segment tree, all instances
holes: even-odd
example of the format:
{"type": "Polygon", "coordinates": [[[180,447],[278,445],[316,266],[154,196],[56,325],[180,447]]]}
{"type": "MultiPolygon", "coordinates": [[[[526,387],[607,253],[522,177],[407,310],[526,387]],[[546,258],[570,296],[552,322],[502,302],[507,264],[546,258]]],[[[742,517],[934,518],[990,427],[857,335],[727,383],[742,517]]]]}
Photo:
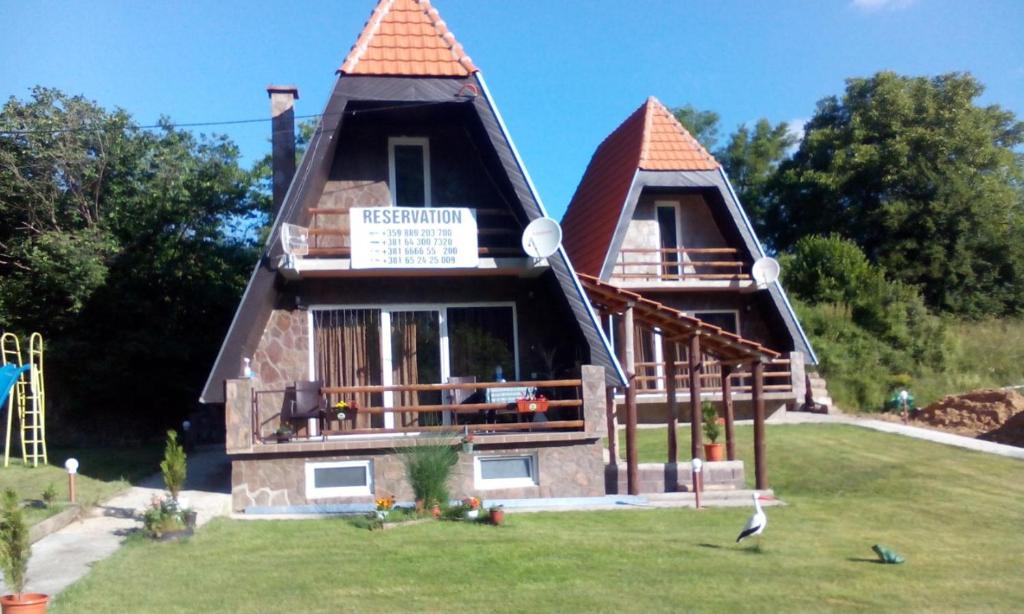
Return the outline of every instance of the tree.
{"type": "Polygon", "coordinates": [[[719,114],[713,111],[700,110],[692,105],[688,104],[672,110],[675,117],[703,147],[710,151],[717,145],[719,132],[720,118],[719,114]]]}
{"type": "Polygon", "coordinates": [[[767,230],[764,225],[765,212],[768,207],[766,191],[769,183],[781,162],[787,158],[789,150],[799,141],[785,122],[773,125],[766,119],[759,119],[752,130],[745,125],[741,125],[729,138],[727,145],[716,153],[716,157],[723,166],[741,202],[754,224],[759,236],[764,236],[767,230]]]}
{"type": "Polygon", "coordinates": [[[1024,143],[1024,125],[1010,112],[994,105],[980,108],[974,102],[984,89],[970,74],[953,73],[931,78],[901,76],[885,71],[870,78],[848,79],[844,95],[821,100],[795,155],[780,166],[767,191],[764,226],[771,244],[778,249],[788,249],[803,235],[837,233],[858,243],[871,261],[882,265],[890,276],[921,288],[928,303],[936,308],[970,316],[1024,312],[1024,174],[1024,163],[1015,148],[1024,143]]]}
{"type": "Polygon", "coordinates": [[[22,333],[37,330],[47,336],[49,353],[48,396],[53,427],[77,418],[76,434],[85,426],[107,434],[140,437],[180,421],[193,406],[255,259],[255,239],[264,198],[251,173],[239,167],[237,147],[224,136],[197,136],[174,128],[166,118],[156,130],[142,130],[124,110],[107,111],[87,99],[39,86],[25,102],[11,97],[0,112],[0,213],[5,223],[0,226],[0,326],[22,333]],[[122,428],[104,428],[113,421],[122,428]]]}

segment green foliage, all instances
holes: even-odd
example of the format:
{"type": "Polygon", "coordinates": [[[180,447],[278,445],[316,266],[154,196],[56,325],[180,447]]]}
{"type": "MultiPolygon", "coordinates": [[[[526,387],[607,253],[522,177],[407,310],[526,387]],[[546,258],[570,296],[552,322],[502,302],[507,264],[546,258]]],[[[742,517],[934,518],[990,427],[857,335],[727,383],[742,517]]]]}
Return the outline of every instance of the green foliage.
{"type": "Polygon", "coordinates": [[[422,440],[413,445],[398,450],[407,476],[417,500],[422,500],[428,507],[435,502],[446,505],[450,501],[448,483],[453,469],[458,460],[458,454],[453,446],[457,443],[446,439],[422,440]]]}
{"type": "Polygon", "coordinates": [[[165,485],[173,500],[177,501],[178,495],[186,482],[187,470],[186,455],[183,448],[177,441],[177,432],[168,429],[164,457],[160,465],[165,485]]]}
{"type": "Polygon", "coordinates": [[[23,132],[0,135],[0,302],[0,326],[18,333],[41,331],[48,340],[48,409],[55,427],[107,437],[145,435],[181,421],[197,397],[257,254],[254,241],[270,207],[255,174],[240,168],[238,148],[223,136],[198,136],[173,128],[167,119],[159,130],[142,130],[124,110],[109,111],[84,98],[38,86],[27,100],[9,99],[0,109],[0,125],[23,132]],[[103,428],[113,422],[118,429],[103,428]]]}
{"type": "Polygon", "coordinates": [[[863,295],[868,284],[873,284],[880,273],[873,268],[867,258],[856,243],[834,234],[825,237],[814,235],[801,238],[789,253],[780,256],[786,289],[801,299],[812,302],[829,302],[849,306],[856,304],[863,295]]]}
{"type": "Polygon", "coordinates": [[[721,426],[718,422],[718,414],[714,404],[709,401],[702,401],[702,423],[704,436],[708,439],[710,443],[716,443],[721,434],[721,426]]]}
{"type": "Polygon", "coordinates": [[[768,205],[768,186],[778,167],[788,157],[789,151],[798,141],[789,124],[783,122],[773,125],[766,119],[759,119],[751,130],[746,124],[742,125],[729,138],[727,145],[714,154],[726,171],[731,183],[760,236],[766,235],[767,229],[762,226],[768,205]]]}
{"type": "Polygon", "coordinates": [[[180,508],[175,498],[166,498],[156,497],[143,514],[143,524],[146,531],[151,537],[158,538],[167,533],[184,530],[186,526],[184,515],[185,510],[180,508]]]}
{"type": "Polygon", "coordinates": [[[51,482],[43,492],[41,496],[43,502],[46,507],[49,508],[53,506],[57,499],[58,495],[55,485],[51,482]]]}
{"type": "Polygon", "coordinates": [[[29,558],[31,554],[28,529],[23,516],[19,499],[15,491],[8,487],[3,494],[3,499],[0,503],[0,568],[3,572],[4,581],[12,592],[17,595],[21,595],[24,591],[29,558]]]}
{"type": "Polygon", "coordinates": [[[895,279],[920,288],[927,303],[938,310],[971,316],[1021,313],[1024,308],[1024,225],[1024,165],[1017,149],[1024,141],[1024,122],[1018,122],[1013,113],[996,106],[975,106],[984,87],[969,74],[951,73],[932,78],[902,76],[882,71],[870,78],[848,79],[844,96],[823,98],[805,129],[805,136],[793,157],[781,164],[772,180],[762,226],[775,249],[787,250],[805,235],[837,233],[858,243],[871,261],[882,266],[895,279]]]}
{"type": "Polygon", "coordinates": [[[719,137],[720,117],[717,112],[706,110],[700,110],[692,105],[688,104],[672,110],[674,116],[690,133],[694,138],[710,151],[716,146],[719,137]]]}

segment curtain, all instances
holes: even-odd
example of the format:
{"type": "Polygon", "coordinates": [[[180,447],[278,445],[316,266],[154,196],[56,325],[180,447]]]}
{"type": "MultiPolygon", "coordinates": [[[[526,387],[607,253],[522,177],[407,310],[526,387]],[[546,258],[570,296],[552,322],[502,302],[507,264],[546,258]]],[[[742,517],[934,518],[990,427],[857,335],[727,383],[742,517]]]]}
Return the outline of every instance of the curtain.
{"type": "MultiPolygon", "coordinates": [[[[327,387],[380,385],[380,375],[380,350],[379,339],[380,321],[379,310],[319,310],[314,312],[315,362],[317,376],[327,387]]],[[[341,400],[356,404],[359,409],[382,405],[380,394],[356,393],[348,395],[329,395],[327,402],[331,405],[341,400]]],[[[382,417],[358,412],[350,412],[349,417],[340,424],[341,430],[348,430],[382,426],[382,417]]]]}
{"type": "MultiPolygon", "coordinates": [[[[397,385],[409,385],[419,383],[417,331],[416,312],[396,312],[391,315],[392,347],[392,367],[393,383],[397,385]]],[[[419,393],[412,391],[394,392],[394,401],[396,406],[419,406],[419,393]]],[[[400,426],[405,427],[418,424],[419,413],[399,413],[396,421],[400,426]]]]}

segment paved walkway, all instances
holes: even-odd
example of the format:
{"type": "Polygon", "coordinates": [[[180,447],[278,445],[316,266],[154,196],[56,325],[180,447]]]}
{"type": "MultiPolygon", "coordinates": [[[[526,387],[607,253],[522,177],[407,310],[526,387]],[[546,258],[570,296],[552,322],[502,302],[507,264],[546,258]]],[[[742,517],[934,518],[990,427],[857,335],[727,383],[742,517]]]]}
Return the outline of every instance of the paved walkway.
{"type": "MultiPolygon", "coordinates": [[[[163,494],[162,477],[155,475],[91,511],[87,517],[43,538],[34,544],[28,570],[27,590],[55,595],[85,575],[94,563],[111,555],[117,550],[127,535],[141,528],[139,517],[154,495],[163,494]]],[[[230,513],[230,465],[222,449],[191,452],[188,459],[188,481],[179,498],[198,512],[197,525],[203,525],[213,518],[230,513]]],[[[0,595],[8,591],[0,580],[0,595]]]]}

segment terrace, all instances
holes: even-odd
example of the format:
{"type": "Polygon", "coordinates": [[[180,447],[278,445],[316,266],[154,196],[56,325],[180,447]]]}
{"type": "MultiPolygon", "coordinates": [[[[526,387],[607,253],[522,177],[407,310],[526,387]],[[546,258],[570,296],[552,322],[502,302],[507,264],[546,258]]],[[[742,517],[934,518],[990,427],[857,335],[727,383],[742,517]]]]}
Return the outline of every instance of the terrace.
{"type": "Polygon", "coordinates": [[[610,282],[623,287],[652,287],[695,288],[706,289],[710,287],[753,289],[754,285],[749,270],[749,264],[740,259],[737,248],[723,247],[689,248],[676,247],[662,248],[627,247],[620,250],[611,274],[610,282]]]}

